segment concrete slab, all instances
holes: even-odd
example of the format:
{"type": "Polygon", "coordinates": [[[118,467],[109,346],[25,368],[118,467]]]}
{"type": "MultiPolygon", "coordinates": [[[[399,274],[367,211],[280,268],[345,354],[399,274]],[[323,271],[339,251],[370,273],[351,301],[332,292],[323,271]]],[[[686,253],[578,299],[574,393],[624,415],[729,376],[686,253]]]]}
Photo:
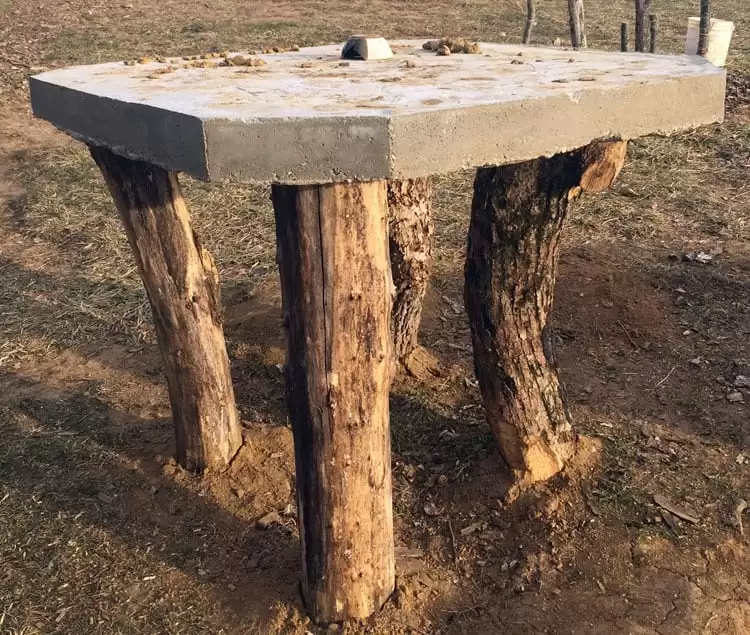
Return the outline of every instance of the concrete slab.
{"type": "Polygon", "coordinates": [[[293,52],[252,56],[266,63],[253,66],[222,66],[222,57],[193,61],[178,58],[125,65],[121,62],[51,71],[30,79],[33,112],[83,141],[106,146],[118,153],[208,180],[231,178],[252,182],[306,183],[416,177],[474,166],[507,164],[574,149],[601,137],[633,138],[652,133],[665,134],[723,120],[725,72],[697,57],[579,51],[482,43],[481,53],[440,56],[422,49],[423,40],[390,42],[395,56],[389,60],[341,62],[341,46],[315,47],[293,52]]]}

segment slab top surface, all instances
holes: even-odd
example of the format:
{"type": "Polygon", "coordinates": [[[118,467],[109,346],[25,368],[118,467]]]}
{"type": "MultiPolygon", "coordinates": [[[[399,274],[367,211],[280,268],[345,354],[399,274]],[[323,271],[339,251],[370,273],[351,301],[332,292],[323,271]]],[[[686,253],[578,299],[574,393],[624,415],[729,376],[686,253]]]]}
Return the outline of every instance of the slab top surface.
{"type": "Polygon", "coordinates": [[[568,50],[482,43],[480,53],[440,56],[422,47],[423,40],[391,42],[394,58],[375,61],[345,61],[340,58],[341,47],[334,45],[273,54],[230,53],[227,60],[220,55],[203,59],[165,58],[77,67],[44,73],[31,79],[32,104],[35,114],[85,142],[105,146],[120,154],[209,180],[233,178],[243,181],[301,183],[417,177],[469,167],[506,164],[570,150],[602,137],[632,138],[651,133],[667,134],[723,119],[725,72],[698,57],[568,50]]]}

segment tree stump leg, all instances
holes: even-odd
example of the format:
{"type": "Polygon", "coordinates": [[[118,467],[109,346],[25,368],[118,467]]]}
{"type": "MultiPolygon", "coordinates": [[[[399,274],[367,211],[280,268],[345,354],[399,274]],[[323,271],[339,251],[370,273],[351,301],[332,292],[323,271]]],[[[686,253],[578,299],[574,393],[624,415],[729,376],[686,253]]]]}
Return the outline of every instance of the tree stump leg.
{"type": "Polygon", "coordinates": [[[392,332],[395,358],[398,365],[412,375],[418,377],[439,372],[437,360],[418,344],[418,338],[424,299],[428,287],[432,252],[432,240],[434,229],[431,212],[432,202],[432,185],[428,178],[410,180],[393,180],[388,182],[388,207],[390,260],[395,292],[392,313],[392,332]]]}
{"type": "Polygon", "coordinates": [[[221,319],[221,305],[218,273],[211,255],[201,246],[190,225],[188,209],[182,197],[176,174],[148,163],[126,159],[100,147],[91,147],[91,153],[108,185],[125,228],[152,310],[157,339],[166,370],[176,438],[177,459],[184,468],[193,471],[225,468],[241,446],[242,440],[221,319]]]}
{"type": "Polygon", "coordinates": [[[627,146],[625,141],[599,141],[577,151],[508,166],[479,169],[476,176],[465,271],[465,300],[473,340],[475,370],[482,394],[488,421],[502,453],[515,475],[517,483],[524,484],[547,479],[560,471],[576,450],[576,435],[573,429],[563,387],[559,381],[550,321],[561,233],[568,210],[583,191],[596,192],[609,188],[624,163],[627,146]]]}
{"type": "Polygon", "coordinates": [[[294,436],[298,511],[303,563],[303,593],[310,616],[318,623],[368,617],[382,606],[394,590],[394,555],[388,398],[392,350],[389,322],[392,286],[388,258],[386,185],[385,181],[307,186],[276,185],[271,189],[275,212],[285,329],[288,334],[288,359],[286,369],[287,399],[294,436]]]}

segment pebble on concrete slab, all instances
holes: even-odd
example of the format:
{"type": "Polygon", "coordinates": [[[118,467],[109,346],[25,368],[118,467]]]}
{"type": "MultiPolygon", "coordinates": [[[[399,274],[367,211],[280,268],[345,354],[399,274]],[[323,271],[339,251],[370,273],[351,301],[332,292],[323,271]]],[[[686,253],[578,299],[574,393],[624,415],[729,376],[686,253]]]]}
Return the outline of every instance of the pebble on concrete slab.
{"type": "Polygon", "coordinates": [[[422,45],[423,49],[428,50],[435,51],[440,55],[446,55],[451,53],[478,54],[482,51],[479,43],[469,41],[463,38],[442,38],[438,40],[429,40],[422,45]],[[445,48],[449,49],[449,53],[440,52],[445,48]]]}
{"type": "Polygon", "coordinates": [[[240,55],[226,58],[223,62],[218,65],[223,66],[235,66],[256,67],[263,66],[267,64],[265,60],[258,58],[248,57],[240,55]]]}
{"type": "Polygon", "coordinates": [[[393,52],[387,41],[381,36],[356,35],[349,38],[342,49],[341,53],[341,57],[345,59],[366,60],[376,60],[389,59],[393,57],[393,52]]]}

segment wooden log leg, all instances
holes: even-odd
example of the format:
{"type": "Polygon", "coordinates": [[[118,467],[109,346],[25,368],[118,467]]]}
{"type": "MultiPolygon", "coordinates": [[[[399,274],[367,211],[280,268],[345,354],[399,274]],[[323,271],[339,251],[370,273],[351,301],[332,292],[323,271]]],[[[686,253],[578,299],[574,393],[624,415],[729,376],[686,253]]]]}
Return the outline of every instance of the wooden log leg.
{"type": "Polygon", "coordinates": [[[272,195],[275,210],[285,329],[288,333],[287,397],[294,437],[298,510],[303,562],[303,593],[309,613],[317,623],[367,617],[382,606],[394,589],[394,557],[388,396],[392,349],[389,324],[392,286],[388,261],[386,185],[385,181],[314,186],[273,186],[272,195]]]}
{"type": "Polygon", "coordinates": [[[102,172],[113,197],[126,231],[151,305],[158,344],[165,364],[176,437],[177,459],[182,466],[191,471],[225,468],[241,446],[242,440],[221,319],[221,306],[218,273],[211,255],[200,244],[190,226],[188,209],[182,197],[176,175],[148,163],[126,159],[100,147],[91,147],[91,154],[102,172]]]}
{"type": "Polygon", "coordinates": [[[624,163],[627,145],[624,141],[601,141],[577,151],[513,165],[480,169],[476,175],[465,272],[465,302],[470,322],[474,351],[475,370],[483,397],[487,419],[502,452],[520,484],[547,479],[561,470],[576,450],[576,438],[557,371],[550,320],[561,233],[568,210],[583,191],[597,192],[608,188],[624,163]]]}
{"type": "Polygon", "coordinates": [[[392,313],[392,330],[395,358],[398,365],[416,378],[430,373],[437,374],[438,370],[437,360],[418,344],[418,338],[424,299],[428,286],[432,252],[432,240],[434,229],[431,212],[432,200],[432,185],[428,178],[409,180],[394,180],[388,182],[388,207],[390,260],[395,292],[392,313]]]}

